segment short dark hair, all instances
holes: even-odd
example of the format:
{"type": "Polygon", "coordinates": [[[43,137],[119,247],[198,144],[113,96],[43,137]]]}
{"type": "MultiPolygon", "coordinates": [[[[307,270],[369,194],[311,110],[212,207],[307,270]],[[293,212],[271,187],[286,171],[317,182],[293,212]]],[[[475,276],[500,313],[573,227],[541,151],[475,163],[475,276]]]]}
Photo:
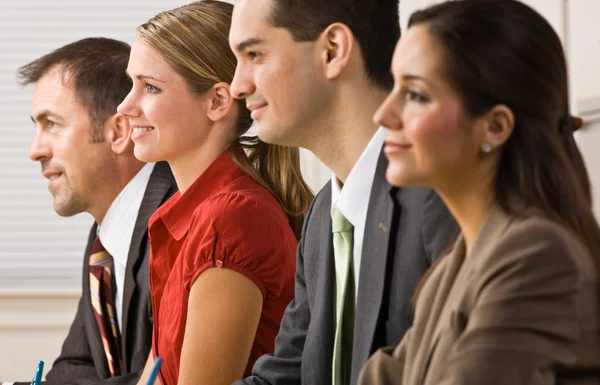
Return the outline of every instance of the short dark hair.
{"type": "Polygon", "coordinates": [[[400,35],[398,0],[272,0],[273,6],[269,22],[274,26],[288,30],[296,41],[314,41],[330,25],[337,22],[347,25],[352,32],[359,45],[365,65],[367,76],[377,87],[389,91],[393,86],[393,78],[390,72],[391,61],[395,47],[400,35]]]}
{"type": "Polygon", "coordinates": [[[130,46],[126,43],[117,40],[105,38],[86,38],[66,45],[47,54],[18,69],[18,73],[20,84],[25,85],[36,82],[50,70],[58,66],[62,67],[63,74],[69,76],[72,80],[76,96],[81,104],[87,109],[92,127],[92,141],[104,141],[101,128],[106,120],[117,112],[117,107],[124,99],[132,88],[132,82],[126,74],[130,51],[130,46]]]}

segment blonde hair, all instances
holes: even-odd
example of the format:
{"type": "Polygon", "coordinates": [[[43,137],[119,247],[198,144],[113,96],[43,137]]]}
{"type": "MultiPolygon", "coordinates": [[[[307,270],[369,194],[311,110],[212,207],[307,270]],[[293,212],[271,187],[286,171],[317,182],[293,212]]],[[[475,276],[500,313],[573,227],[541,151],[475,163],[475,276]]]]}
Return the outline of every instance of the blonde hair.
{"type": "MultiPolygon", "coordinates": [[[[187,83],[193,92],[202,94],[210,90],[214,84],[221,82],[231,84],[237,63],[228,43],[233,5],[220,1],[207,0],[194,2],[184,6],[160,13],[138,28],[138,36],[161,54],[166,61],[187,83]]],[[[265,143],[256,137],[243,136],[253,123],[244,100],[237,100],[240,112],[237,122],[236,138],[230,149],[244,148],[248,154],[247,161],[234,156],[232,158],[239,167],[274,195],[287,215],[291,226],[299,240],[303,219],[314,196],[302,176],[300,166],[300,154],[298,148],[279,146],[265,143]]]]}

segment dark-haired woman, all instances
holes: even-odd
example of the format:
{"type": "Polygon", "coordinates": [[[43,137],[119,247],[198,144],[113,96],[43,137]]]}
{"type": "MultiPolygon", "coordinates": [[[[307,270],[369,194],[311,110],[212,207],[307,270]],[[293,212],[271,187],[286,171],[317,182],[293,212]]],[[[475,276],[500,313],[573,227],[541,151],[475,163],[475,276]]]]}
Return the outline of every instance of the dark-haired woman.
{"type": "Polygon", "coordinates": [[[443,3],[415,13],[397,47],[392,66],[396,88],[376,113],[375,120],[388,128],[385,151],[389,161],[386,178],[395,186],[430,185],[440,194],[461,228],[461,235],[449,252],[429,271],[417,293],[415,323],[398,346],[378,351],[364,367],[359,384],[448,385],[507,385],[600,384],[600,230],[592,212],[590,186],[583,160],[573,138],[574,125],[568,106],[567,68],[560,40],[547,21],[529,7],[515,0],[466,0],[443,3]]]}

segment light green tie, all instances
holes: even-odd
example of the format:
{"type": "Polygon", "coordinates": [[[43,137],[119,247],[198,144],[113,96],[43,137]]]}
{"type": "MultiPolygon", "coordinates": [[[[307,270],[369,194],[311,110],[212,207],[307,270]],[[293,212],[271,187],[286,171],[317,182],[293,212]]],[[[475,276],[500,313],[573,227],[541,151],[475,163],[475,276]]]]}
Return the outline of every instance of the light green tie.
{"type": "Polygon", "coordinates": [[[354,323],[355,301],[355,286],[353,266],[353,225],[346,219],[338,208],[336,202],[331,209],[336,280],[335,295],[336,300],[335,313],[335,332],[332,374],[332,385],[349,385],[350,379],[354,323]]]}

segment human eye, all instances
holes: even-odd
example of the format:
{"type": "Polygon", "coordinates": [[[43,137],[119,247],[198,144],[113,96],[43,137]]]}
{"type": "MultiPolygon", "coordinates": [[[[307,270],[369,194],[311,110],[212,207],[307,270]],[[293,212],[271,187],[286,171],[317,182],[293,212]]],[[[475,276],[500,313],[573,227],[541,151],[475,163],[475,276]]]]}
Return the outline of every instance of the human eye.
{"type": "Polygon", "coordinates": [[[147,93],[152,94],[156,94],[161,92],[161,90],[157,87],[153,85],[148,83],[144,83],[144,87],[147,93]]]}
{"type": "Polygon", "coordinates": [[[261,54],[255,51],[248,51],[247,55],[250,60],[253,60],[259,57],[260,55],[261,54]]]}
{"type": "Polygon", "coordinates": [[[43,125],[44,129],[48,130],[51,129],[55,128],[59,125],[57,123],[49,119],[45,119],[43,125]]]}
{"type": "Polygon", "coordinates": [[[429,101],[429,99],[425,96],[424,95],[413,90],[408,90],[405,92],[405,96],[408,101],[413,101],[419,103],[424,103],[429,101]]]}

